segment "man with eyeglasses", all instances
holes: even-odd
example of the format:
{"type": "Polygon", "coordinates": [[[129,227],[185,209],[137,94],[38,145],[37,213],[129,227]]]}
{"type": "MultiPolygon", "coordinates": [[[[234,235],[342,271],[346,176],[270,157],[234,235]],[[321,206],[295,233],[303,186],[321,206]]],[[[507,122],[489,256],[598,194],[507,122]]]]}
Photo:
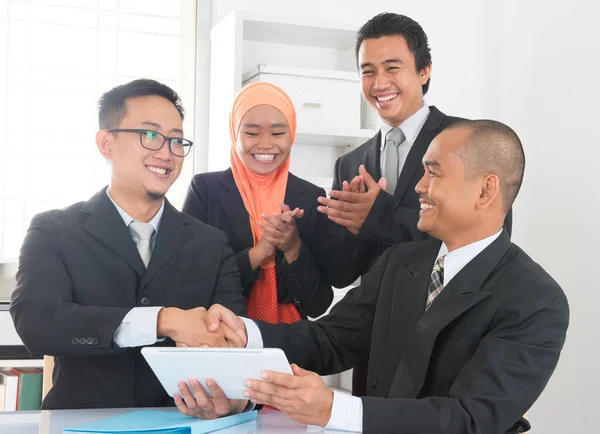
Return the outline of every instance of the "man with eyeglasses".
{"type": "MultiPolygon", "coordinates": [[[[17,282],[10,308],[17,331],[31,354],[55,356],[54,385],[43,401],[42,408],[158,407],[174,405],[139,352],[143,346],[151,345],[224,346],[227,339],[235,339],[235,333],[225,327],[216,333],[208,332],[204,320],[207,308],[214,303],[224,304],[241,316],[246,312],[235,256],[224,234],[176,210],[164,196],[180,174],[184,158],[192,148],[192,142],[183,138],[183,109],[177,93],[158,81],[142,79],[116,87],[102,95],[99,104],[99,130],[96,135],[96,145],[111,167],[111,184],[88,200],[63,209],[44,212],[33,218],[22,247],[17,282]]],[[[206,418],[242,411],[247,401],[208,403],[204,410],[206,418]]]]}

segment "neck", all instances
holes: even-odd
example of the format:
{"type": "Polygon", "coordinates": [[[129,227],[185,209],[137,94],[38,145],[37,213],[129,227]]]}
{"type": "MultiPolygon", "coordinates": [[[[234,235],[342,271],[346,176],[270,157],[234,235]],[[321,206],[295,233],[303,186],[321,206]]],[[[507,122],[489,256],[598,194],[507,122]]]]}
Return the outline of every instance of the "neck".
{"type": "Polygon", "coordinates": [[[482,240],[487,238],[495,234],[500,231],[504,227],[501,225],[492,227],[482,228],[478,230],[474,230],[470,229],[467,233],[463,234],[457,234],[451,238],[445,239],[441,239],[446,245],[448,252],[451,252],[458,249],[482,240]]]}
{"type": "Polygon", "coordinates": [[[401,125],[401,124],[412,116],[424,106],[424,102],[425,101],[421,100],[420,104],[416,105],[412,110],[410,110],[408,114],[403,116],[401,119],[383,119],[382,117],[382,121],[394,128],[395,128],[401,125]]]}
{"type": "Polygon", "coordinates": [[[147,223],[157,214],[163,202],[164,198],[156,199],[152,199],[145,195],[142,197],[133,194],[132,192],[124,191],[112,185],[109,188],[109,193],[114,202],[133,218],[138,221],[147,223]]]}

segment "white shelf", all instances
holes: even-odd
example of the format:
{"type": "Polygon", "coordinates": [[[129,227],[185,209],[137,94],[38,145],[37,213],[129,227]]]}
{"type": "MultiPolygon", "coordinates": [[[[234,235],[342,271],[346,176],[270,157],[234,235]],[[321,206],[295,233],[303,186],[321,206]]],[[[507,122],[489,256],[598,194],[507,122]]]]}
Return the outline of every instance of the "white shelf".
{"type": "Polygon", "coordinates": [[[5,360],[0,360],[0,368],[43,368],[43,359],[20,359],[12,360],[9,359],[5,360]]]}
{"type": "Polygon", "coordinates": [[[363,129],[349,130],[341,130],[337,131],[329,129],[320,131],[315,129],[308,131],[303,131],[299,129],[296,134],[295,144],[304,145],[315,145],[341,147],[351,147],[358,146],[374,136],[378,130],[363,129]]]}

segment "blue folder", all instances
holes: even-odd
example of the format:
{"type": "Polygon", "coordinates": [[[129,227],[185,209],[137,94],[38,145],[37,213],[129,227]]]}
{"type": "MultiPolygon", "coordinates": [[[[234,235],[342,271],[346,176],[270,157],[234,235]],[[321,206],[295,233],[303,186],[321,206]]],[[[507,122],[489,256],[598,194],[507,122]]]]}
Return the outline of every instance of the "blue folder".
{"type": "Polygon", "coordinates": [[[64,429],[62,433],[86,433],[107,434],[124,433],[147,434],[200,434],[207,433],[254,420],[257,416],[257,410],[212,420],[204,420],[186,416],[177,412],[156,410],[139,410],[133,412],[100,420],[93,422],[64,429]]]}

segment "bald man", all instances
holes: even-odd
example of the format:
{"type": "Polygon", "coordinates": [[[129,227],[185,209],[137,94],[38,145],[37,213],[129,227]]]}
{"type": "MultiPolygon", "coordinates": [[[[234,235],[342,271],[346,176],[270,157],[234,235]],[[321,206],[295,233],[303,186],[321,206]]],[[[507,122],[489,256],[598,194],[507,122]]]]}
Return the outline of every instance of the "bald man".
{"type": "MultiPolygon", "coordinates": [[[[260,379],[248,379],[246,394],[257,403],[273,405],[295,420],[331,428],[368,433],[471,434],[497,434],[526,432],[531,426],[522,416],[542,393],[559,359],[569,322],[569,307],[561,287],[535,262],[510,240],[502,224],[522,184],[525,160],[520,140],[510,128],[496,121],[460,121],[437,135],[421,161],[426,173],[416,186],[421,205],[418,228],[439,240],[398,244],[387,251],[364,277],[361,286],[348,293],[326,317],[314,322],[303,321],[292,325],[259,323],[264,347],[281,347],[292,362],[308,370],[293,366],[295,376],[268,372],[260,379]],[[330,390],[317,374],[337,374],[369,356],[368,395],[360,398],[330,390]]],[[[243,334],[244,323],[224,308],[213,305],[206,321],[223,321],[243,334]]]]}

